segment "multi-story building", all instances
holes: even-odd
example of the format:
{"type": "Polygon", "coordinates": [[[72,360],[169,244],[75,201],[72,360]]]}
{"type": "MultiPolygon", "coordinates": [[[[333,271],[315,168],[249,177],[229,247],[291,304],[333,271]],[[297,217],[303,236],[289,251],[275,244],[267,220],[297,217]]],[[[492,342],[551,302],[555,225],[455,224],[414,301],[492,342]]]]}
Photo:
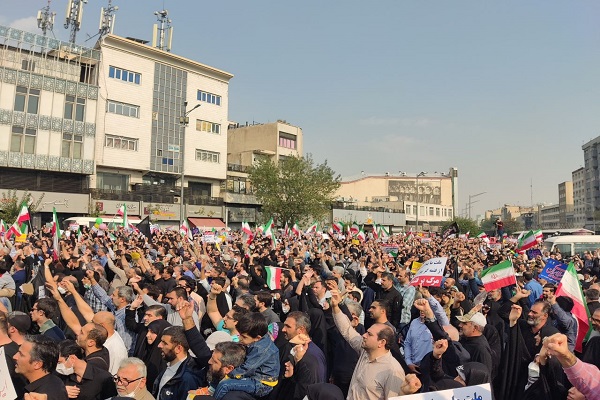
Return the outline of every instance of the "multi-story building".
{"type": "Polygon", "coordinates": [[[573,185],[572,181],[561,182],[558,186],[559,202],[559,227],[563,229],[571,228],[575,228],[574,219],[573,185]]]}
{"type": "Polygon", "coordinates": [[[176,225],[183,214],[203,226],[223,226],[224,215],[220,189],[226,178],[227,163],[228,87],[232,74],[147,45],[143,41],[110,35],[104,37],[91,49],[28,32],[0,26],[0,156],[0,189],[30,190],[35,200],[45,193],[41,208],[42,223],[50,219],[53,206],[63,217],[98,212],[113,215],[121,204],[126,203],[132,216],[152,215],[155,222],[176,225]]]}
{"type": "Polygon", "coordinates": [[[266,157],[276,161],[292,156],[298,157],[303,155],[303,133],[301,128],[292,125],[282,120],[271,123],[247,125],[231,124],[228,130],[227,166],[227,176],[221,189],[226,209],[226,215],[228,226],[235,228],[240,227],[242,220],[252,223],[257,221],[257,213],[260,205],[253,194],[247,171],[258,158],[266,157]]]}
{"type": "MultiPolygon", "coordinates": [[[[415,227],[418,222],[418,229],[435,231],[444,222],[454,217],[455,210],[453,206],[457,191],[457,172],[453,167],[448,174],[435,173],[431,174],[424,173],[414,174],[400,173],[396,176],[389,173],[378,175],[368,175],[362,174],[358,177],[343,179],[341,185],[336,194],[338,203],[342,204],[346,207],[377,209],[399,212],[405,213],[404,224],[415,227]]],[[[371,218],[375,224],[388,225],[387,221],[380,219],[386,214],[382,211],[381,215],[373,213],[371,218]]],[[[398,226],[390,224],[390,227],[400,228],[398,226]]]]}
{"type": "Polygon", "coordinates": [[[539,212],[538,207],[526,207],[522,206],[505,204],[504,206],[493,210],[487,210],[485,213],[485,219],[488,220],[490,219],[495,220],[498,218],[505,220],[513,219],[521,221],[525,229],[536,229],[540,226],[539,217],[539,212]]]}
{"type": "Polygon", "coordinates": [[[582,167],[572,172],[573,192],[574,216],[574,227],[579,228],[586,226],[586,210],[585,179],[585,169],[582,167]]]}
{"type": "Polygon", "coordinates": [[[81,214],[89,212],[89,196],[86,192],[89,177],[95,173],[95,142],[100,133],[96,123],[97,109],[99,105],[98,71],[101,61],[101,51],[64,42],[48,37],[0,25],[0,189],[29,190],[35,201],[45,194],[34,220],[35,225],[51,220],[53,207],[58,213],[71,214],[81,214]]]}
{"type": "Polygon", "coordinates": [[[594,221],[596,212],[600,210],[600,174],[598,158],[600,151],[600,136],[599,136],[581,146],[584,152],[585,184],[586,227],[586,228],[591,229],[594,221]]]}
{"type": "MultiPolygon", "coordinates": [[[[154,219],[167,224],[180,220],[182,210],[187,217],[194,218],[223,217],[220,195],[221,183],[226,177],[228,102],[228,85],[231,74],[147,45],[142,41],[107,35],[101,41],[99,47],[102,53],[102,63],[99,68],[102,103],[98,108],[97,118],[98,134],[96,138],[96,174],[89,180],[96,200],[114,200],[114,193],[122,197],[116,200],[135,200],[139,197],[146,204],[140,210],[140,218],[152,213],[154,219]],[[185,188],[181,199],[181,184],[185,188]],[[181,206],[182,201],[190,206],[181,206]]],[[[208,226],[219,221],[205,221],[191,220],[196,225],[208,226]]]]}
{"type": "Polygon", "coordinates": [[[557,204],[551,205],[541,207],[540,212],[540,220],[541,226],[540,228],[544,230],[559,229],[561,228],[560,223],[560,206],[557,204]]]}

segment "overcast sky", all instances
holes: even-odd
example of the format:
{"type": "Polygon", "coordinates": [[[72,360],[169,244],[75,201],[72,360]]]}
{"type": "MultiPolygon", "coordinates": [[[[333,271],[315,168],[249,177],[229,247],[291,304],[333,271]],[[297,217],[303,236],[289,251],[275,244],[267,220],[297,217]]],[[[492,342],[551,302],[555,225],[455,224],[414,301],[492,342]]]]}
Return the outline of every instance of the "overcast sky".
{"type": "MultiPolygon", "coordinates": [[[[305,149],[318,161],[326,161],[345,178],[365,173],[447,172],[451,166],[459,169],[459,213],[463,212],[469,195],[485,192],[472,207],[472,215],[506,204],[531,205],[533,182],[533,203],[557,203],[559,183],[571,179],[571,172],[583,165],[582,144],[600,135],[600,2],[596,0],[564,1],[426,1],[390,0],[368,1],[278,1],[114,0],[113,4],[119,6],[114,34],[151,40],[154,12],[166,7],[174,25],[173,52],[234,74],[229,91],[229,119],[240,123],[271,122],[280,118],[303,128],[305,149]]],[[[0,23],[38,33],[35,16],[46,0],[2,0],[0,23]]],[[[81,43],[97,32],[100,9],[108,0],[90,0],[84,10],[83,26],[77,41],[81,43]]],[[[50,7],[57,12],[54,35],[65,40],[69,34],[63,27],[67,0],[53,0],[50,7]]],[[[85,43],[92,47],[96,37],[85,43]]]]}

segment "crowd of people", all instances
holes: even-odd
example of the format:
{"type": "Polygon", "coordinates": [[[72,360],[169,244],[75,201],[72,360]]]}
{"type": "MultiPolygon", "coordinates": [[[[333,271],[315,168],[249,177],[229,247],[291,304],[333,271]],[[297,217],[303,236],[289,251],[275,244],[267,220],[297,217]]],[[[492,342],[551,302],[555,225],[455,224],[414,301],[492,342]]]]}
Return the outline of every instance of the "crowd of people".
{"type": "Polygon", "coordinates": [[[343,234],[286,235],[282,230],[273,237],[224,230],[207,241],[200,232],[191,239],[175,231],[157,231],[149,237],[122,228],[109,232],[91,229],[53,241],[50,229],[32,230],[24,242],[0,239],[0,340],[17,398],[58,400],[132,397],[139,400],[231,399],[328,399],[371,400],[487,384],[496,400],[523,399],[600,399],[600,284],[600,249],[568,260],[544,249],[534,258],[515,251],[515,243],[508,241],[490,246],[486,240],[409,234],[359,240],[343,234]],[[575,263],[585,295],[593,329],[580,353],[575,351],[578,329],[571,298],[556,295],[556,287],[539,276],[548,259],[575,263]],[[411,286],[415,265],[436,257],[448,258],[440,287],[411,286]],[[486,291],[480,275],[488,268],[510,259],[517,274],[517,284],[486,291]]]}

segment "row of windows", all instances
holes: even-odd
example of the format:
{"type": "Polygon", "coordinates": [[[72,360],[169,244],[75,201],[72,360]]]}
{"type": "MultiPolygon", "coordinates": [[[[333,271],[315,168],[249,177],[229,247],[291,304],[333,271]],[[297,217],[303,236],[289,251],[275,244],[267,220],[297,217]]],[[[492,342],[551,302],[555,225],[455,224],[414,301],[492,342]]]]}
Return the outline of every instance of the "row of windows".
{"type": "Polygon", "coordinates": [[[206,92],[198,90],[197,95],[197,100],[220,106],[221,104],[221,96],[206,92]]]}
{"type": "Polygon", "coordinates": [[[127,104],[112,100],[107,100],[107,112],[132,117],[139,118],[139,106],[127,104]]]}
{"type": "MultiPolygon", "coordinates": [[[[40,94],[40,90],[36,89],[30,89],[17,85],[13,110],[19,112],[26,112],[32,114],[38,114],[39,110],[40,94]]],[[[86,101],[85,99],[69,95],[66,95],[63,117],[65,119],[83,122],[85,119],[85,111],[86,101]]]]}
{"type": "Polygon", "coordinates": [[[279,138],[279,146],[282,147],[290,149],[296,149],[296,145],[297,143],[295,137],[294,139],[281,136],[279,138]]]}
{"type": "Polygon", "coordinates": [[[125,150],[136,151],[138,150],[138,139],[124,137],[120,136],[106,135],[105,138],[105,147],[125,150]]]}
{"type": "Polygon", "coordinates": [[[220,134],[220,124],[215,123],[207,121],[200,120],[196,120],[196,130],[199,131],[220,134]]]}
{"type": "Polygon", "coordinates": [[[112,66],[109,66],[109,77],[112,78],[121,80],[127,82],[133,83],[139,85],[141,84],[141,74],[112,66]]]}
{"type": "Polygon", "coordinates": [[[218,163],[220,162],[220,153],[204,150],[196,149],[196,160],[205,162],[218,163]]]}
{"type": "MultiPolygon", "coordinates": [[[[452,217],[452,210],[450,209],[435,207],[428,207],[428,209],[424,206],[419,206],[419,215],[426,216],[448,217],[452,217]]],[[[411,215],[415,215],[417,210],[417,205],[406,205],[406,213],[411,215]]]]}

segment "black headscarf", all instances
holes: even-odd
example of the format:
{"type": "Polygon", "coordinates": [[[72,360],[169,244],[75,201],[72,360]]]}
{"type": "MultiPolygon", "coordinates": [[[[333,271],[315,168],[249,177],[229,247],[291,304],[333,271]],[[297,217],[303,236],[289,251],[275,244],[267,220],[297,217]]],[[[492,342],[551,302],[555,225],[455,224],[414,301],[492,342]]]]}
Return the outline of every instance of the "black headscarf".
{"type": "Polygon", "coordinates": [[[146,349],[143,360],[147,367],[147,382],[154,382],[157,378],[160,372],[166,367],[166,363],[162,357],[161,350],[158,346],[161,340],[163,333],[166,328],[171,326],[171,324],[165,320],[159,319],[151,322],[148,326],[148,331],[154,332],[157,336],[153,343],[151,344],[146,343],[146,349]]]}

